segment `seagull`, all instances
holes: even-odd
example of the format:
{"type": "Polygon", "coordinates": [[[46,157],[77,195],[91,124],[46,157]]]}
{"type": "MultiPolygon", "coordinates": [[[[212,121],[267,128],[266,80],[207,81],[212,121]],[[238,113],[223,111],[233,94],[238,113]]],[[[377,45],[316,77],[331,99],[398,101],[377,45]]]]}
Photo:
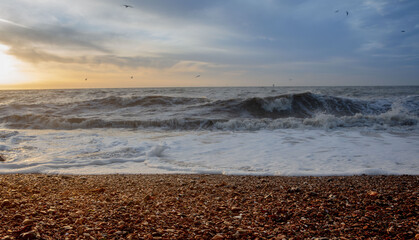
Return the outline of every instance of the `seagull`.
{"type": "Polygon", "coordinates": [[[133,6],[124,4],[125,5],[121,5],[124,6],[126,8],[133,8],[133,6]]]}
{"type": "Polygon", "coordinates": [[[406,31],[404,30],[400,31],[403,33],[406,31]]]}
{"type": "Polygon", "coordinates": [[[196,78],[200,77],[200,74],[199,74],[194,77],[196,78]]]}
{"type": "Polygon", "coordinates": [[[349,12],[347,10],[346,13],[347,17],[349,14],[349,12]]]}

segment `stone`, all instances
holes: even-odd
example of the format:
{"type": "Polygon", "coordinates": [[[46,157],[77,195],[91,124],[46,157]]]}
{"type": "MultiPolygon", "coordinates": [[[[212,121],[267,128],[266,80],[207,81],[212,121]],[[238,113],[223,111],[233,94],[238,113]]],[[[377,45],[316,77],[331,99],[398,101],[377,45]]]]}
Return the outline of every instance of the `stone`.
{"type": "Polygon", "coordinates": [[[62,227],[66,230],[71,230],[74,228],[72,227],[67,225],[67,226],[62,227]]]}
{"type": "Polygon", "coordinates": [[[32,231],[27,232],[23,233],[20,235],[21,239],[28,240],[36,239],[40,237],[38,233],[32,230],[32,231]]]}
{"type": "Polygon", "coordinates": [[[24,219],[24,222],[23,220],[22,225],[26,226],[31,225],[35,224],[34,223],[34,221],[30,219],[24,219]]]}
{"type": "Polygon", "coordinates": [[[72,221],[68,218],[64,218],[62,221],[62,223],[67,224],[71,222],[72,221]]]}
{"type": "Polygon", "coordinates": [[[216,234],[212,239],[213,240],[217,240],[224,239],[224,236],[220,234],[216,234]]]}
{"type": "Polygon", "coordinates": [[[1,203],[2,208],[4,206],[8,206],[12,203],[7,199],[5,200],[1,203]]]}
{"type": "Polygon", "coordinates": [[[301,192],[301,189],[298,187],[292,187],[286,192],[291,193],[296,193],[301,192]]]}
{"type": "Polygon", "coordinates": [[[85,219],[83,218],[78,218],[75,222],[75,224],[80,225],[84,223],[85,221],[85,219]]]}
{"type": "Polygon", "coordinates": [[[236,212],[242,211],[241,210],[241,208],[239,207],[233,207],[232,206],[231,211],[236,212]]]}

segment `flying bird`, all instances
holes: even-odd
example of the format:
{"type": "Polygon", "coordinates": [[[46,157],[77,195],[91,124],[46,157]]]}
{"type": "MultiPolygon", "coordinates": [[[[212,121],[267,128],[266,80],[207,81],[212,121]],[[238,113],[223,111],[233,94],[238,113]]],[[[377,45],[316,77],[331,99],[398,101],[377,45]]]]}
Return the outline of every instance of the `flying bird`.
{"type": "Polygon", "coordinates": [[[87,81],[87,78],[85,78],[85,81],[87,81]]]}
{"type": "Polygon", "coordinates": [[[129,78],[133,79],[133,76],[132,76],[129,78]]]}
{"type": "Polygon", "coordinates": [[[347,10],[346,13],[347,17],[349,14],[349,12],[347,10]]]}
{"type": "Polygon", "coordinates": [[[338,9],[334,11],[336,12],[334,13],[338,13],[339,11],[339,9],[338,9]]]}
{"type": "Polygon", "coordinates": [[[133,6],[124,4],[125,5],[121,5],[124,6],[126,8],[133,8],[133,6]]]}
{"type": "Polygon", "coordinates": [[[200,76],[200,74],[199,74],[195,76],[195,78],[199,78],[200,76]]]}
{"type": "Polygon", "coordinates": [[[404,30],[400,31],[403,33],[406,31],[404,30]]]}

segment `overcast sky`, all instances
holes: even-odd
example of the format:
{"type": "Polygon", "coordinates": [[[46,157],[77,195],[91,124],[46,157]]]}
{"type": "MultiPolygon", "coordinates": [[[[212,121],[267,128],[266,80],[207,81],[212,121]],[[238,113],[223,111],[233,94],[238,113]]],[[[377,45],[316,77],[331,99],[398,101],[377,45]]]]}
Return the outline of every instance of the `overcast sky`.
{"type": "MultiPolygon", "coordinates": [[[[143,87],[154,86],[241,86],[294,85],[419,85],[419,0],[413,0],[258,0],[63,0],[1,0],[0,5],[0,55],[0,61],[17,60],[15,68],[24,73],[26,84],[32,87],[143,87]]],[[[19,83],[19,79],[12,83],[0,71],[0,85],[19,83]]]]}

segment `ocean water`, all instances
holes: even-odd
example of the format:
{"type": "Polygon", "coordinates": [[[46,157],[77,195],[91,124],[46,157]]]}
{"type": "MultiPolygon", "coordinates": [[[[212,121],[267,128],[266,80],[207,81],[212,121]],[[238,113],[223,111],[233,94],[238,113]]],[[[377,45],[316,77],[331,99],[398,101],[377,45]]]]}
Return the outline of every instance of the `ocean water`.
{"type": "Polygon", "coordinates": [[[405,87],[265,87],[243,88],[176,88],[44,90],[0,91],[0,154],[7,160],[0,163],[0,173],[100,174],[119,173],[193,173],[262,175],[311,176],[367,174],[419,174],[419,86],[405,87]]]}

